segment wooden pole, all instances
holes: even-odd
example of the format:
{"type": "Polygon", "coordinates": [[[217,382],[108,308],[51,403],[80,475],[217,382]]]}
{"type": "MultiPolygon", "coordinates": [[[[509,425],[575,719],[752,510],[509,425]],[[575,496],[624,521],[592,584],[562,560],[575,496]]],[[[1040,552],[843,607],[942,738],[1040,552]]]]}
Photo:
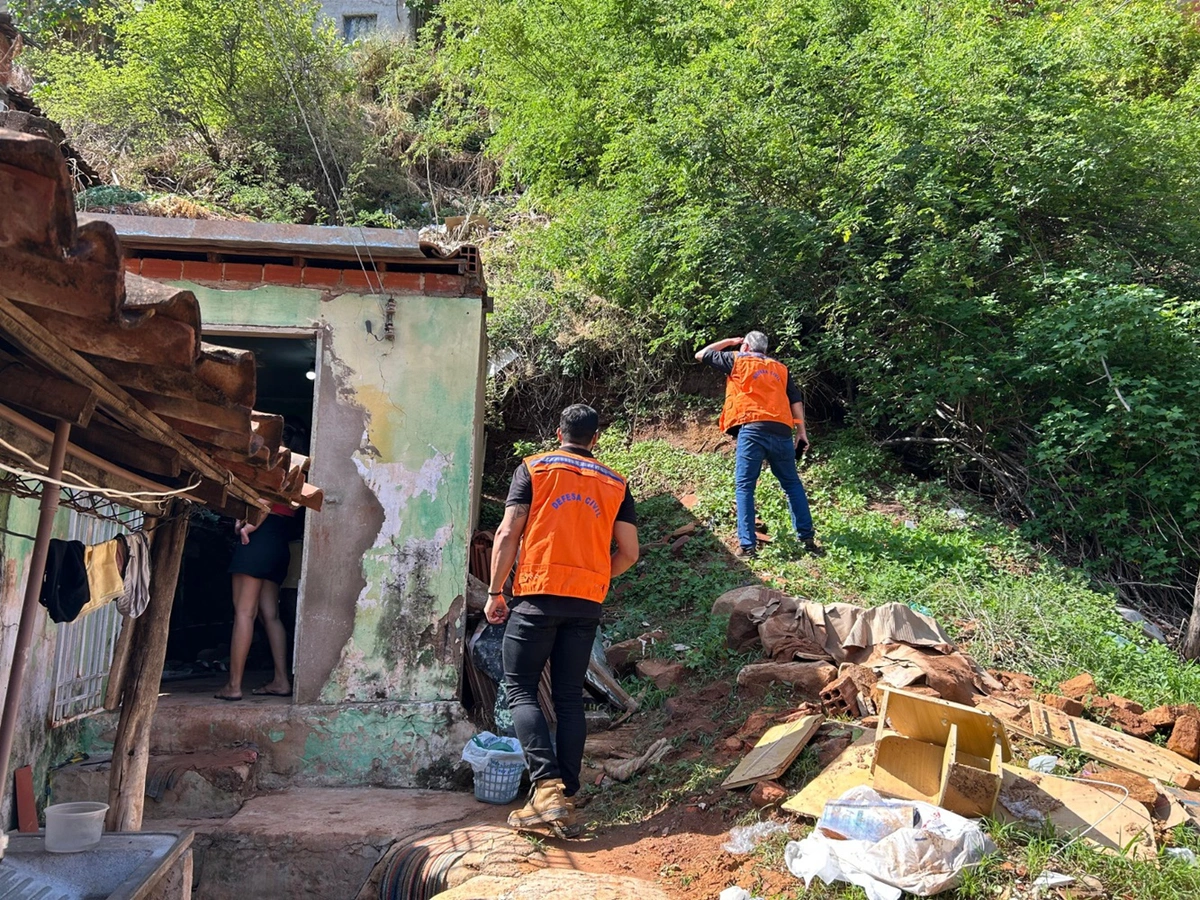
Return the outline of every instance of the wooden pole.
{"type": "Polygon", "coordinates": [[[112,760],[106,831],[137,831],[141,829],[152,724],[157,704],[166,652],[170,619],[188,527],[187,504],[174,500],[168,510],[166,519],[155,529],[151,553],[151,578],[149,606],[136,620],[112,760]]]}
{"type": "Polygon", "coordinates": [[[1181,654],[1185,659],[1194,660],[1200,659],[1200,576],[1198,576],[1194,592],[1193,606],[1185,635],[1181,654]]]}
{"type": "MultiPolygon", "coordinates": [[[[0,796],[8,784],[8,772],[25,675],[28,665],[38,602],[42,589],[54,519],[59,506],[60,487],[43,482],[40,501],[40,512],[13,652],[7,687],[3,702],[3,713],[0,722],[0,780],[0,796]]],[[[51,479],[61,480],[71,428],[70,423],[59,420],[56,425],[47,474],[51,479]]]]}

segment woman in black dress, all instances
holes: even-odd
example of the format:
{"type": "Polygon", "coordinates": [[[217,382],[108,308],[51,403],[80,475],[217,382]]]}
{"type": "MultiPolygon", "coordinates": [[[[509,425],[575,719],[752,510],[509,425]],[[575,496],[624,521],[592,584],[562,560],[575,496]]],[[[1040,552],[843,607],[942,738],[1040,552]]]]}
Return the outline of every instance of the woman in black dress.
{"type": "Polygon", "coordinates": [[[284,504],[275,504],[259,527],[238,520],[235,529],[239,539],[230,565],[235,613],[230,649],[229,678],[227,683],[214,697],[228,701],[242,700],[242,680],[253,635],[256,615],[262,623],[268,639],[274,667],[273,679],[251,693],[258,695],[290,696],[292,692],[286,657],[287,633],[279,617],[279,588],[289,572],[290,544],[296,511],[284,504]]]}

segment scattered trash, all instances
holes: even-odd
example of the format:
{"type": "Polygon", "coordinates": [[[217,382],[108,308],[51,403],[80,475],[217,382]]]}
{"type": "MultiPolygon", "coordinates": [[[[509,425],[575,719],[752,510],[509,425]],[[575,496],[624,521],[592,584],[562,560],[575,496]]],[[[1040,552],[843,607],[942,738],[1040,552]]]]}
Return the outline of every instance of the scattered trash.
{"type": "Polygon", "coordinates": [[[964,521],[968,518],[968,514],[966,510],[960,507],[953,507],[947,510],[947,514],[952,518],[960,521],[964,521]]]}
{"type": "Polygon", "coordinates": [[[738,826],[730,829],[729,838],[722,848],[725,852],[735,855],[745,855],[751,853],[762,841],[775,834],[788,831],[787,826],[774,821],[765,821],[747,826],[738,826]]]}
{"type": "Polygon", "coordinates": [[[917,523],[913,520],[904,520],[904,528],[911,530],[917,530],[917,523]]]}
{"type": "Polygon", "coordinates": [[[902,828],[912,828],[919,824],[916,807],[910,804],[885,803],[881,804],[840,799],[828,801],[816,827],[830,837],[842,840],[859,840],[874,843],[902,828]]]}
{"type": "Polygon", "coordinates": [[[774,780],[783,775],[816,733],[824,718],[819,715],[811,715],[792,722],[774,726],[765,732],[756,745],[721,785],[727,789],[733,789],[764,781],[774,780]]]}
{"type": "Polygon", "coordinates": [[[956,887],[964,870],[976,866],[994,847],[977,823],[927,803],[887,800],[868,787],[852,788],[839,799],[844,802],[876,807],[891,806],[915,806],[920,826],[899,828],[878,841],[832,839],[817,829],[799,842],[790,842],[785,849],[785,863],[790,872],[803,880],[807,888],[815,877],[828,884],[841,881],[862,887],[869,900],[899,900],[903,890],[923,897],[956,887]]]}
{"type": "Polygon", "coordinates": [[[1139,626],[1146,637],[1164,644],[1168,644],[1168,639],[1162,629],[1148,619],[1142,614],[1130,608],[1118,606],[1115,611],[1128,623],[1139,626]]]}
{"type": "Polygon", "coordinates": [[[911,800],[931,800],[941,807],[963,816],[974,817],[991,815],[1001,786],[1000,764],[1011,758],[1011,751],[1004,727],[992,716],[979,710],[947,701],[883,687],[884,697],[879,718],[889,726],[878,731],[873,768],[873,786],[890,796],[911,800]]]}
{"type": "Polygon", "coordinates": [[[1027,767],[1032,771],[1044,774],[1052,774],[1059,763],[1059,758],[1053,755],[1040,755],[1029,759],[1027,767]]]}
{"type": "Polygon", "coordinates": [[[1172,859],[1178,860],[1189,865],[1197,865],[1197,856],[1191,849],[1184,847],[1170,847],[1165,849],[1165,855],[1172,859]]]}
{"type": "Polygon", "coordinates": [[[1035,889],[1059,887],[1074,883],[1076,879],[1074,877],[1060,873],[1046,870],[1033,881],[1032,886],[1035,889]]]}
{"type": "Polygon", "coordinates": [[[604,772],[613,779],[620,782],[624,782],[645,768],[662,761],[671,749],[671,744],[668,738],[661,738],[652,744],[641,756],[631,759],[605,761],[602,765],[604,772]]]}
{"type": "Polygon", "coordinates": [[[718,900],[763,900],[759,897],[753,897],[748,891],[743,888],[735,886],[732,886],[722,891],[719,895],[718,900]]]}
{"type": "Polygon", "coordinates": [[[672,645],[672,649],[676,652],[686,652],[692,649],[688,645],[681,643],[677,643],[672,645]]]}

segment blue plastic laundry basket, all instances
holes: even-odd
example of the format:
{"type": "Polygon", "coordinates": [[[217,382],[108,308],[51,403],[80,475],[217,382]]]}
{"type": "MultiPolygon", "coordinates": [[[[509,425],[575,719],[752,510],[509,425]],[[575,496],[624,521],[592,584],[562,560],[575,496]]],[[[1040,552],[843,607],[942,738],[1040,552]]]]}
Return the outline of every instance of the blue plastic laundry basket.
{"type": "Polygon", "coordinates": [[[523,761],[507,761],[491,760],[483,771],[474,773],[474,793],[476,798],[483,802],[499,805],[504,805],[514,802],[519,792],[523,773],[526,767],[523,761]]]}

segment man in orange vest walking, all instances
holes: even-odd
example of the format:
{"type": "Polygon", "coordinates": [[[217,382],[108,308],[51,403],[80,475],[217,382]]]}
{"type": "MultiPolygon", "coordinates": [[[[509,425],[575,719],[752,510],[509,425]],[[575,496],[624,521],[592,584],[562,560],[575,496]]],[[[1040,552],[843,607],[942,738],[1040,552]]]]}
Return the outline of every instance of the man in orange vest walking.
{"type": "Polygon", "coordinates": [[[744,336],[716,341],[696,353],[696,359],[726,374],[726,396],[718,427],[736,438],[735,489],[740,557],[753,558],[757,551],[755,524],[755,490],[764,460],[768,464],[785,493],[795,533],[808,552],[819,557],[826,553],[817,543],[807,496],[797,470],[796,461],[808,444],[801,393],[783,364],[768,356],[768,337],[760,331],[753,331],[744,336]]]}
{"type": "Polygon", "coordinates": [[[601,612],[611,580],[636,564],[639,553],[634,502],[624,477],[595,460],[592,453],[597,440],[598,416],[593,408],[579,403],[562,411],[558,433],[559,449],[526,458],[513,476],[504,517],[494,541],[486,618],[495,625],[507,620],[502,653],[505,677],[515,729],[529,762],[533,787],[528,803],[508,817],[513,828],[538,830],[548,827],[569,834],[575,829],[573,796],[577,791],[587,730],[583,702],[584,681],[601,612]],[[549,660],[557,732],[553,744],[547,722],[538,703],[538,684],[549,660]],[[511,609],[502,591],[516,560],[511,609]]]}

